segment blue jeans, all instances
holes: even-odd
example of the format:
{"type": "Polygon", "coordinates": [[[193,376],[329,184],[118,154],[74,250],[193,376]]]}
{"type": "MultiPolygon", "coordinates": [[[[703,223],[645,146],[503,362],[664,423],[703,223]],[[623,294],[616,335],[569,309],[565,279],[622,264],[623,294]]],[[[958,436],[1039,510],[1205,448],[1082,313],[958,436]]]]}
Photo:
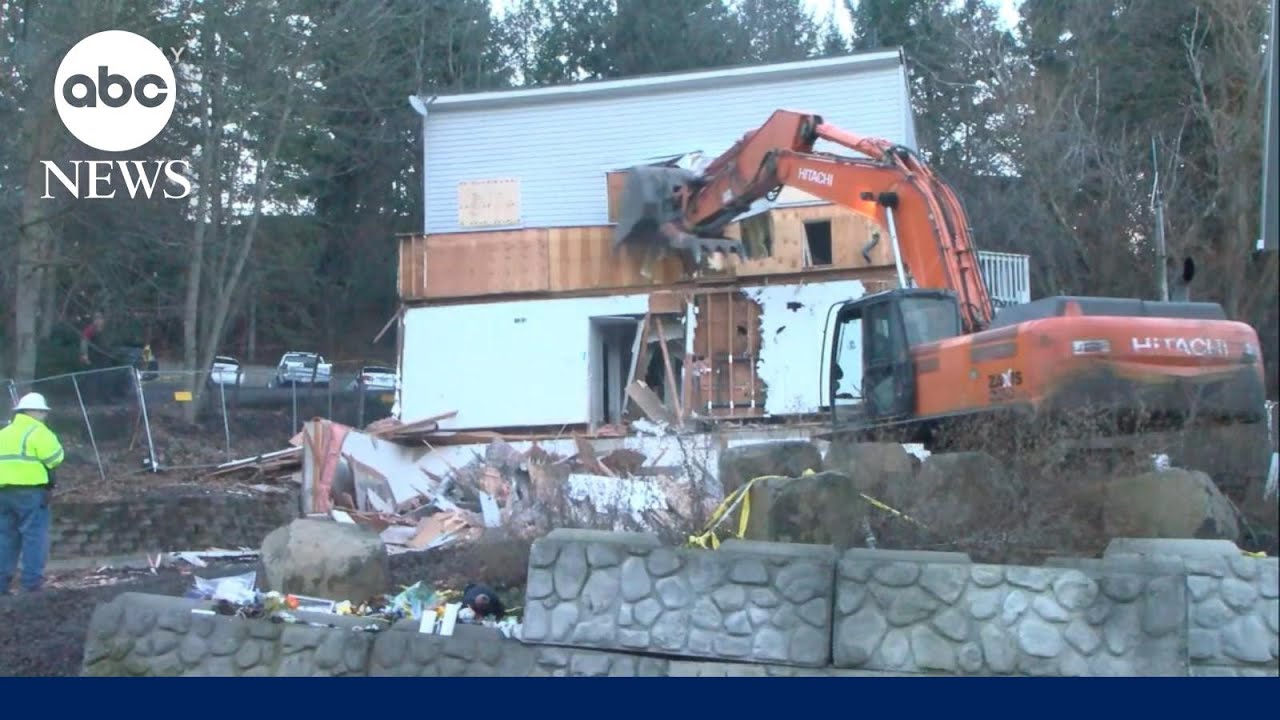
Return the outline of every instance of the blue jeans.
{"type": "Polygon", "coordinates": [[[50,520],[50,511],[46,501],[46,488],[0,489],[0,595],[8,592],[13,575],[17,569],[20,555],[22,561],[21,588],[30,591],[38,590],[43,582],[43,574],[48,552],[48,535],[50,520]]]}

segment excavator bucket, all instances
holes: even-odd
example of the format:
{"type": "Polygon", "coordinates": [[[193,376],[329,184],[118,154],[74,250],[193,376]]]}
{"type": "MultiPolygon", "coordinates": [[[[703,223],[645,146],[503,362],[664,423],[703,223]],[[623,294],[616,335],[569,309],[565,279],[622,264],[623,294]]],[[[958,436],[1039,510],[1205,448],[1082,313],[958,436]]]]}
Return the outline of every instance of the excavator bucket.
{"type": "Polygon", "coordinates": [[[654,166],[640,166],[627,169],[625,183],[619,204],[619,217],[614,236],[614,248],[627,243],[632,243],[643,247],[656,244],[665,245],[667,241],[662,229],[666,224],[680,221],[681,215],[677,193],[680,188],[686,187],[696,180],[695,173],[676,167],[654,166]]]}
{"type": "Polygon", "coordinates": [[[614,249],[626,244],[634,245],[647,254],[669,250],[681,250],[689,252],[699,261],[704,253],[716,251],[742,254],[740,242],[725,238],[700,236],[685,225],[679,191],[684,188],[694,189],[699,177],[694,173],[677,167],[655,166],[637,166],[627,170],[625,183],[619,204],[619,216],[614,235],[614,249]]]}

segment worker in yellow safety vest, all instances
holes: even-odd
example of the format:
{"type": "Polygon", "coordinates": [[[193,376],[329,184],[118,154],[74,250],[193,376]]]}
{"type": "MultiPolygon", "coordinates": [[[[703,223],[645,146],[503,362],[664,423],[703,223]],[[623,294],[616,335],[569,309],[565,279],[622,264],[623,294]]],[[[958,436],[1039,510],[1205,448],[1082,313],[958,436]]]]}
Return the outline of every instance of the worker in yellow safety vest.
{"type": "Polygon", "coordinates": [[[18,401],[12,421],[0,430],[0,595],[7,595],[21,555],[22,569],[20,584],[23,590],[33,592],[41,588],[48,551],[48,535],[50,519],[49,502],[54,482],[53,470],[63,462],[64,452],[58,437],[44,424],[50,409],[43,395],[29,392],[18,401]]]}

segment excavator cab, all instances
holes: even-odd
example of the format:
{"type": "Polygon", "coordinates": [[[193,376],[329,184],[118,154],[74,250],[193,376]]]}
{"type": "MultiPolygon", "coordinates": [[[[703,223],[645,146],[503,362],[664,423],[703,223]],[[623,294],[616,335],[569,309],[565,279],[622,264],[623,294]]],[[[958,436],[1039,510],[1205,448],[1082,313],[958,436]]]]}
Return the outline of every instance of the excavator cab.
{"type": "Polygon", "coordinates": [[[830,325],[833,334],[828,379],[828,400],[835,425],[877,425],[907,420],[914,416],[916,404],[916,367],[911,352],[913,346],[959,335],[961,331],[959,305],[954,294],[944,291],[907,288],[885,291],[834,306],[835,320],[830,325]]]}

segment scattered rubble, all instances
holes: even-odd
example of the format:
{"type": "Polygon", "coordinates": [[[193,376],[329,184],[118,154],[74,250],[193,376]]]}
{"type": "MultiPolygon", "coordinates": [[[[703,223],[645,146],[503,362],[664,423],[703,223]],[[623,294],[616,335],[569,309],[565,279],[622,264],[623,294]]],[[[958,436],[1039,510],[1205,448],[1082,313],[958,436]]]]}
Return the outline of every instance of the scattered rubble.
{"type": "MultiPolygon", "coordinates": [[[[311,518],[325,517],[342,525],[359,525],[379,535],[389,555],[432,549],[455,543],[475,541],[486,531],[499,530],[513,537],[530,538],[563,525],[623,530],[669,531],[679,537],[704,514],[704,501],[696,501],[688,469],[659,454],[651,458],[634,448],[618,447],[598,453],[593,440],[626,436],[627,427],[609,426],[592,435],[572,434],[565,437],[488,432],[457,432],[440,429],[439,422],[456,414],[451,412],[407,423],[388,417],[359,430],[320,419],[308,423],[298,438],[298,457],[304,459],[304,512],[311,518]],[[551,451],[544,444],[573,449],[566,453],[551,451]],[[455,448],[465,443],[483,450],[455,448]],[[384,442],[403,449],[390,452],[384,442]]],[[[266,465],[246,460],[227,471],[266,465]]]]}

